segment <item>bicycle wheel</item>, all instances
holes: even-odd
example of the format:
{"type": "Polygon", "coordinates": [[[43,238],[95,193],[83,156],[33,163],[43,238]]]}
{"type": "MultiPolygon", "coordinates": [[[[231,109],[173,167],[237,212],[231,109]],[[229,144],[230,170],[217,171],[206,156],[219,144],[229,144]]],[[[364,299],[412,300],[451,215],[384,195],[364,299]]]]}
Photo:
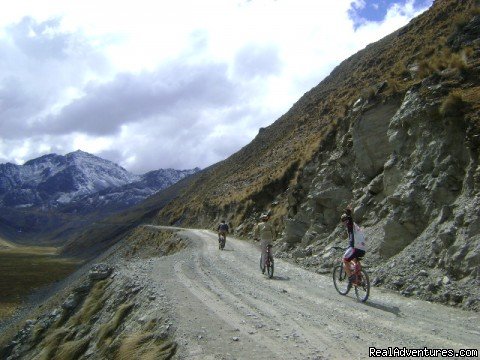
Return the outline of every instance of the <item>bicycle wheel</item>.
{"type": "Polygon", "coordinates": [[[355,286],[355,293],[358,301],[363,302],[364,302],[368,299],[370,290],[370,284],[368,275],[365,270],[362,269],[360,279],[358,283],[359,284],[355,286]]]}
{"type": "Polygon", "coordinates": [[[263,275],[265,272],[265,266],[262,255],[260,258],[260,269],[263,275]]]}
{"type": "Polygon", "coordinates": [[[346,273],[342,264],[335,266],[332,273],[333,277],[333,281],[335,288],[339,294],[344,295],[345,295],[349,292],[351,288],[351,284],[349,284],[346,273]]]}
{"type": "Polygon", "coordinates": [[[268,277],[271,278],[273,277],[274,269],[274,263],[273,258],[270,258],[270,260],[267,265],[267,269],[268,277]]]}

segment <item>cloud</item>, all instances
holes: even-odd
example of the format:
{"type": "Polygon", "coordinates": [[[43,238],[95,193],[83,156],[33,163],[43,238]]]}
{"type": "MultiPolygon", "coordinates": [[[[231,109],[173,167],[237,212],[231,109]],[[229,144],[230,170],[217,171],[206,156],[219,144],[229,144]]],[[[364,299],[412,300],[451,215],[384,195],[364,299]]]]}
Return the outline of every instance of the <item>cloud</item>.
{"type": "Polygon", "coordinates": [[[357,0],[352,2],[352,5],[349,11],[349,15],[354,22],[355,28],[356,30],[362,26],[369,26],[375,23],[387,23],[394,18],[410,18],[422,12],[432,4],[433,0],[406,0],[388,1],[384,0],[367,2],[363,0],[357,0]]]}
{"type": "Polygon", "coordinates": [[[33,123],[35,119],[44,114],[48,113],[70,101],[75,89],[81,89],[89,74],[97,74],[106,73],[106,59],[78,34],[68,34],[59,32],[59,20],[55,19],[40,23],[30,18],[25,18],[18,23],[7,27],[3,38],[0,38],[0,94],[0,131],[3,138],[10,138],[27,137],[36,133],[36,127],[33,123]]]}
{"type": "Polygon", "coordinates": [[[234,70],[236,75],[242,78],[252,78],[260,76],[278,75],[281,71],[282,67],[281,60],[279,56],[279,49],[272,45],[260,46],[253,44],[248,44],[238,51],[234,60],[234,70]]]}
{"type": "Polygon", "coordinates": [[[158,2],[139,0],[135,2],[92,1],[72,2],[46,0],[48,4],[17,2],[0,14],[0,160],[19,163],[49,152],[65,153],[79,149],[103,156],[137,173],[164,167],[186,168],[207,166],[225,158],[245,145],[257,134],[258,128],[266,126],[283,114],[301,95],[320,82],[338,63],[363,47],[398,28],[419,12],[420,1],[402,1],[388,8],[380,21],[353,22],[348,9],[368,9],[370,2],[363,0],[338,0],[334,3],[315,0],[242,1],[232,2],[221,0],[158,2]]]}
{"type": "Polygon", "coordinates": [[[178,117],[180,122],[193,119],[193,113],[214,107],[223,107],[233,103],[236,97],[236,87],[227,77],[226,66],[222,64],[211,64],[189,65],[174,62],[162,67],[156,72],[147,72],[139,74],[130,74],[126,73],[117,75],[113,81],[101,85],[92,84],[85,89],[86,95],[66,106],[57,114],[45,118],[37,129],[45,133],[52,133],[65,134],[72,132],[79,132],[91,135],[114,135],[120,130],[122,125],[133,123],[154,117],[158,119],[178,117]]]}

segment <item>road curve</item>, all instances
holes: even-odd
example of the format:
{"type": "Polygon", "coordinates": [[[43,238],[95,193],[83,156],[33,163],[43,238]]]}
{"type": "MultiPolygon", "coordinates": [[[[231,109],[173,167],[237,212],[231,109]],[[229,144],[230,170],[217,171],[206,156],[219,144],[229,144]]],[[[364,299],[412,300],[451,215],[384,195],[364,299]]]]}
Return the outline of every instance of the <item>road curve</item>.
{"type": "Polygon", "coordinates": [[[259,272],[259,249],[255,245],[229,237],[224,251],[219,251],[216,235],[206,230],[181,230],[180,235],[188,238],[191,245],[185,250],[171,256],[160,258],[155,263],[153,281],[166,290],[172,313],[175,319],[176,337],[179,344],[178,359],[337,359],[369,357],[369,346],[379,349],[391,347],[423,349],[478,349],[480,342],[480,317],[478,313],[467,312],[432,303],[407,298],[373,287],[370,299],[364,304],[356,301],[353,291],[348,296],[341,296],[335,290],[330,276],[316,274],[279,259],[275,259],[275,276],[271,280],[259,272]]]}

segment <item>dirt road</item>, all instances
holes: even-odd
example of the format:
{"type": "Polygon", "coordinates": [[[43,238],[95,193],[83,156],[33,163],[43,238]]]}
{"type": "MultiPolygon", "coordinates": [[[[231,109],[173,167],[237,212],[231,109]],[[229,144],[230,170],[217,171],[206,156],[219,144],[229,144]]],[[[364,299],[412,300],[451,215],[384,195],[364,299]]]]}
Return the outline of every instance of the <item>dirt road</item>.
{"type": "Polygon", "coordinates": [[[304,270],[279,259],[275,263],[275,276],[271,280],[259,272],[259,249],[250,243],[229,238],[224,251],[219,250],[215,234],[204,230],[184,230],[181,234],[191,239],[192,245],[188,249],[171,256],[159,259],[154,266],[154,281],[158,280],[168,297],[175,321],[176,331],[175,337],[180,346],[177,356],[182,359],[328,359],[369,358],[369,347],[383,348],[394,347],[441,349],[478,349],[480,342],[480,314],[466,312],[426,302],[410,299],[376,288],[372,288],[371,299],[366,303],[357,303],[353,293],[343,297],[334,290],[331,278],[304,270]]]}

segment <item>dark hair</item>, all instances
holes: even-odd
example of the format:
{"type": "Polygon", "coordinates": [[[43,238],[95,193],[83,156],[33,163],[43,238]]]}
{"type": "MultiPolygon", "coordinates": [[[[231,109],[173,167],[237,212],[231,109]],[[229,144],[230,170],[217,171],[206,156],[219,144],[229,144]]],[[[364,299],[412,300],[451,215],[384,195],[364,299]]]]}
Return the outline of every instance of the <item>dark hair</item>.
{"type": "Polygon", "coordinates": [[[352,215],[352,211],[350,207],[346,207],[344,211],[347,216],[351,216],[352,215]]]}

